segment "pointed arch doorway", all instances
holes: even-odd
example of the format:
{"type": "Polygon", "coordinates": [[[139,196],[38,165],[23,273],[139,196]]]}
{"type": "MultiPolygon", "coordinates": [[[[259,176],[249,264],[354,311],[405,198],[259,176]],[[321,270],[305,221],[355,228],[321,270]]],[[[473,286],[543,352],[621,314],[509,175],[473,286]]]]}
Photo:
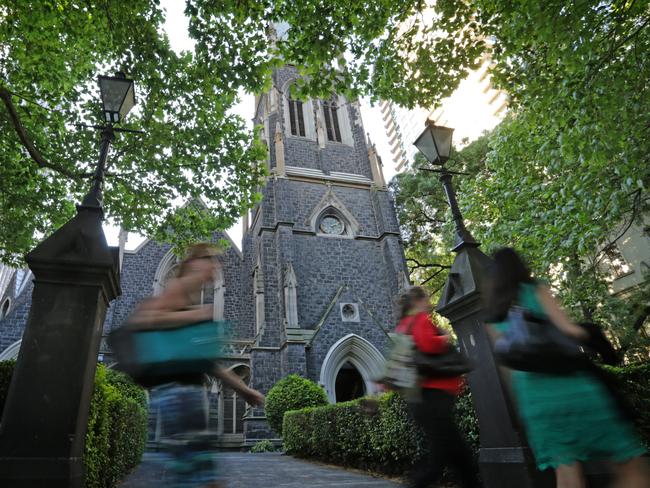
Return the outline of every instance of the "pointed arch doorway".
{"type": "Polygon", "coordinates": [[[321,366],[320,381],[326,391],[329,401],[333,403],[349,400],[373,393],[378,389],[374,382],[381,374],[383,370],[384,358],[377,348],[365,339],[355,334],[348,334],[336,342],[329,350],[321,366]]]}

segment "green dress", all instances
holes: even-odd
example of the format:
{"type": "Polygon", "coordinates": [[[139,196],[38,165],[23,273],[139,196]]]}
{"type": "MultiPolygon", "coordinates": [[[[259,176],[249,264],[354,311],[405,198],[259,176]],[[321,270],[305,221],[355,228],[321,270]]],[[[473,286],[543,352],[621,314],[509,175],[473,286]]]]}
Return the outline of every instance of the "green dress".
{"type": "MultiPolygon", "coordinates": [[[[606,459],[621,462],[643,454],[645,450],[634,429],[633,425],[622,416],[608,390],[590,372],[580,371],[565,375],[556,375],[519,371],[512,371],[512,388],[521,418],[539,469],[554,468],[579,461],[606,459]]],[[[519,304],[537,315],[547,316],[536,295],[536,284],[522,284],[518,300],[519,304]]],[[[494,325],[499,331],[506,330],[510,324],[506,321],[494,325]]]]}

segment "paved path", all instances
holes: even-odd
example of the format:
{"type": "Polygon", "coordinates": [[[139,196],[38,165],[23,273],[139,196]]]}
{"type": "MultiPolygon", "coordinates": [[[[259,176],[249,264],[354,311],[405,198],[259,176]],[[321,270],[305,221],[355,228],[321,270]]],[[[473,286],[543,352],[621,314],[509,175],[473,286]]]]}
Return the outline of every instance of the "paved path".
{"type": "MultiPolygon", "coordinates": [[[[398,488],[404,485],[356,472],[309,462],[276,453],[253,454],[247,453],[220,453],[219,458],[219,469],[224,476],[226,488],[326,488],[349,487],[372,488],[398,488]]],[[[122,485],[121,488],[163,488],[164,470],[161,465],[161,454],[146,453],[141,464],[122,485]]]]}

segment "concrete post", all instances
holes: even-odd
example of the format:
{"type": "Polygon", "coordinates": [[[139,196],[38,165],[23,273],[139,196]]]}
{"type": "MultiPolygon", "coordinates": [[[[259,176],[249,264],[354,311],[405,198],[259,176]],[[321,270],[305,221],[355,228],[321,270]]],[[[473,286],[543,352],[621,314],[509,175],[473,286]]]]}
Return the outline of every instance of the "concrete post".
{"type": "Polygon", "coordinates": [[[103,324],[108,303],[120,294],[118,248],[108,248],[101,225],[103,214],[101,206],[79,206],[77,215],[27,255],[26,261],[34,275],[34,287],[31,309],[4,410],[0,430],[0,486],[27,488],[82,488],[85,483],[83,456],[89,409],[103,324]]]}

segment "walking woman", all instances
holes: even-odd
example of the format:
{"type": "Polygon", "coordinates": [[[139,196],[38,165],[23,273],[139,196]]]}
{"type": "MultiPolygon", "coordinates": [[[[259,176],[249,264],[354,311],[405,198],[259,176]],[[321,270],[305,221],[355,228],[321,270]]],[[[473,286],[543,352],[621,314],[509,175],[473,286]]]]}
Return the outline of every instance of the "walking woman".
{"type": "MultiPolygon", "coordinates": [[[[459,376],[449,378],[421,378],[421,401],[409,404],[415,422],[424,432],[429,446],[429,457],[421,459],[412,474],[411,484],[412,488],[424,488],[440,479],[446,466],[450,468],[456,473],[462,488],[480,487],[477,477],[477,469],[471,452],[457,428],[453,415],[455,400],[462,388],[462,380],[459,376]]],[[[432,309],[429,298],[424,289],[420,287],[412,287],[400,297],[401,318],[395,332],[412,335],[414,343],[420,351],[430,354],[444,353],[450,346],[448,337],[442,334],[432,321],[430,316],[432,309]]]]}
{"type": "MultiPolygon", "coordinates": [[[[151,391],[151,408],[158,411],[163,435],[163,449],[171,459],[165,469],[171,476],[170,484],[176,488],[219,488],[214,455],[211,451],[209,440],[205,435],[207,429],[206,392],[203,384],[205,380],[203,373],[192,374],[174,374],[155,378],[155,386],[151,391]]],[[[216,251],[210,244],[198,244],[190,247],[187,258],[180,264],[178,275],[170,280],[160,296],[150,298],[141,303],[129,320],[129,328],[133,330],[158,330],[178,327],[193,323],[213,320],[213,305],[198,306],[202,287],[214,278],[216,251]]],[[[252,405],[263,404],[264,398],[262,394],[248,387],[233,373],[215,364],[213,374],[252,405]]]]}
{"type": "MultiPolygon", "coordinates": [[[[579,370],[558,374],[512,371],[512,387],[515,400],[539,469],[555,468],[557,488],[582,488],[586,486],[580,463],[587,460],[610,459],[618,463],[618,488],[648,488],[650,484],[641,456],[645,451],[630,422],[624,417],[615,400],[603,384],[589,371],[579,370]]],[[[508,329],[507,313],[512,305],[521,306],[536,317],[548,320],[548,327],[555,326],[567,335],[582,340],[588,339],[585,330],[574,324],[560,307],[547,288],[534,280],[529,270],[513,249],[503,248],[494,254],[495,266],[488,285],[487,302],[488,312],[498,332],[508,329]]]]}

